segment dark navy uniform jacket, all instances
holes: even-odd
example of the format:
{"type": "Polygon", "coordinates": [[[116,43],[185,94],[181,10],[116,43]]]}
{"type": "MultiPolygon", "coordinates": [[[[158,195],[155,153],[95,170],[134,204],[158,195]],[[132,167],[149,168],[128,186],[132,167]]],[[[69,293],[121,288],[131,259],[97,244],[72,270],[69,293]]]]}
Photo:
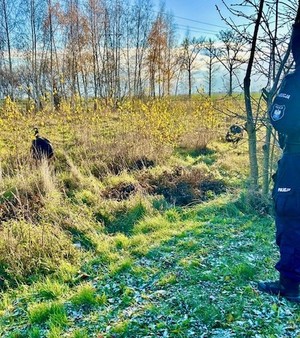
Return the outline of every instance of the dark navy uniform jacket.
{"type": "Polygon", "coordinates": [[[291,47],[294,60],[297,68],[300,66],[300,23],[296,23],[295,25],[294,23],[293,29],[291,41],[291,47]]]}
{"type": "MultiPolygon", "coordinates": [[[[295,63],[295,72],[300,74],[300,22],[295,24],[294,23],[293,30],[291,40],[291,47],[292,53],[295,63]]],[[[300,129],[298,134],[288,135],[285,139],[284,152],[287,153],[300,153],[300,129]]],[[[300,92],[299,94],[299,100],[300,98],[300,92]]],[[[300,117],[300,111],[299,113],[299,119],[300,117]]]]}
{"type": "MultiPolygon", "coordinates": [[[[283,155],[279,162],[276,178],[274,186],[273,195],[275,205],[276,241],[280,250],[280,258],[275,268],[281,273],[287,277],[300,282],[300,129],[298,133],[291,135],[286,135],[283,155]]],[[[296,69],[300,77],[300,23],[296,23],[293,27],[291,42],[291,47],[296,69]]],[[[300,110],[299,117],[300,119],[300,110]]],[[[299,97],[300,100],[300,92],[299,97]]]]}

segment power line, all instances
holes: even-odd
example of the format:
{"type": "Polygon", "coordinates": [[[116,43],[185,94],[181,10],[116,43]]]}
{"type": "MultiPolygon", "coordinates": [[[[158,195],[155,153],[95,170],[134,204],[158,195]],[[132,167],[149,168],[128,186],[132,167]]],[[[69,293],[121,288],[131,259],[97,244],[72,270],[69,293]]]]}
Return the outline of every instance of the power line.
{"type": "Polygon", "coordinates": [[[226,29],[226,27],[214,24],[209,23],[196,20],[186,18],[178,16],[172,15],[173,17],[186,20],[189,21],[198,23],[207,25],[221,28],[226,29]]]}
{"type": "MultiPolygon", "coordinates": [[[[206,25],[225,29],[228,27],[223,26],[210,23],[202,21],[200,21],[196,20],[183,17],[174,15],[175,14],[171,14],[172,17],[185,20],[192,22],[193,22],[206,25]]],[[[153,10],[152,12],[159,13],[157,14],[170,15],[167,13],[161,12],[153,10]]]]}
{"type": "MultiPolygon", "coordinates": [[[[208,32],[203,32],[202,34],[203,36],[210,35],[216,36],[216,33],[208,32]]],[[[189,32],[194,33],[202,33],[196,30],[189,30],[189,32]]],[[[182,28],[177,29],[182,32],[187,31],[182,28]]]]}
{"type": "Polygon", "coordinates": [[[219,32],[220,31],[216,31],[203,28],[196,27],[183,25],[181,24],[176,24],[176,27],[178,27],[178,29],[183,29],[197,31],[201,33],[202,31],[203,33],[218,34],[219,32]]]}

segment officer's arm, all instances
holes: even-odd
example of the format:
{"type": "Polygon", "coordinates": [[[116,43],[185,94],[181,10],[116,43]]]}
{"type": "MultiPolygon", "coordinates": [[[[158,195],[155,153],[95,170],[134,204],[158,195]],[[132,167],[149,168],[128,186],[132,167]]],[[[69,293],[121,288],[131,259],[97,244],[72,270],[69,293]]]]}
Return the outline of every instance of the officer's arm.
{"type": "Polygon", "coordinates": [[[300,3],[299,1],[299,5],[295,20],[295,22],[293,26],[293,30],[291,39],[291,43],[292,53],[296,64],[296,68],[300,67],[300,3]]]}
{"type": "Polygon", "coordinates": [[[300,23],[300,0],[299,0],[297,13],[296,16],[295,20],[295,24],[300,23]]]}

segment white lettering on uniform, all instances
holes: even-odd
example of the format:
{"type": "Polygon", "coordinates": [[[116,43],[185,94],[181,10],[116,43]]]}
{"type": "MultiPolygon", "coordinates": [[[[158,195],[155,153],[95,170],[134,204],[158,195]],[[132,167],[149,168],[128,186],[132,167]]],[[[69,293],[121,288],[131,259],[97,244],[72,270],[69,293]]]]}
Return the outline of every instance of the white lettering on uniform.
{"type": "Polygon", "coordinates": [[[291,191],[291,188],[278,188],[278,192],[287,192],[291,191]]]}
{"type": "Polygon", "coordinates": [[[280,93],[279,92],[278,97],[279,97],[287,99],[290,99],[291,94],[290,96],[290,94],[280,93]]]}

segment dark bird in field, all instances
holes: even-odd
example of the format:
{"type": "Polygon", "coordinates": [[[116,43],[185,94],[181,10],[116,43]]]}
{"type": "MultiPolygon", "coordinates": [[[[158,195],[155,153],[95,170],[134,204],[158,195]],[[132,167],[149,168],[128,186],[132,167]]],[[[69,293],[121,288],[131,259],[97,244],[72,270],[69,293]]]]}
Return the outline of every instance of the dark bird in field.
{"type": "Polygon", "coordinates": [[[244,128],[236,124],[234,124],[230,126],[228,131],[225,137],[226,141],[231,143],[236,144],[242,139],[243,139],[243,134],[244,128]]]}
{"type": "Polygon", "coordinates": [[[44,159],[48,160],[52,158],[54,154],[53,147],[51,143],[48,139],[45,138],[40,136],[38,128],[35,127],[34,130],[35,139],[32,142],[31,149],[31,154],[33,159],[37,161],[42,161],[40,160],[44,159]]]}

